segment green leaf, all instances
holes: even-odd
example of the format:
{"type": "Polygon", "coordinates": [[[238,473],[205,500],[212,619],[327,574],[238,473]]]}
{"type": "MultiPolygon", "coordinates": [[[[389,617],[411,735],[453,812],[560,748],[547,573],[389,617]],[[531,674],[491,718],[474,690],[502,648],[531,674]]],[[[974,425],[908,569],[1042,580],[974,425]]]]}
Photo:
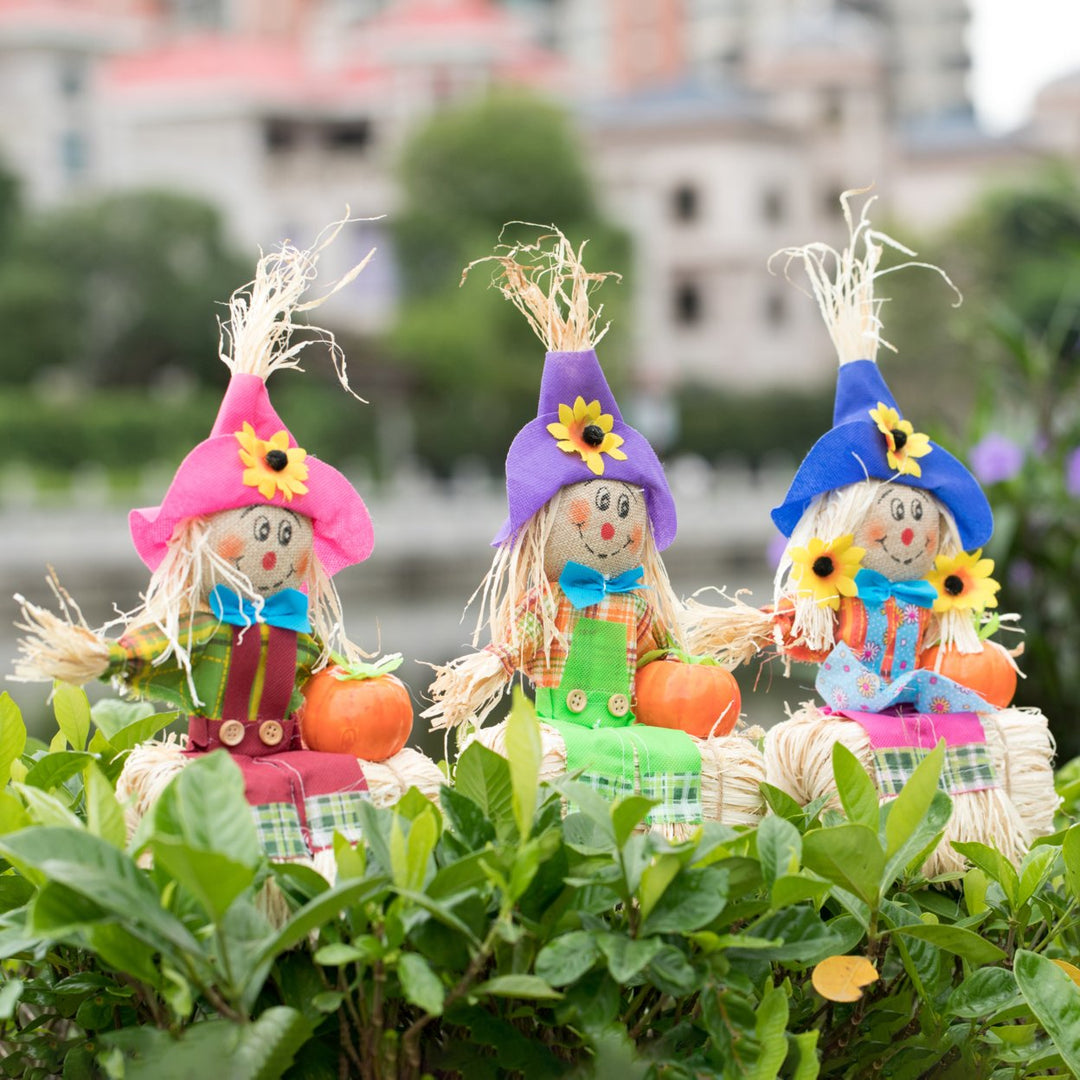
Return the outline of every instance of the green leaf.
{"type": "Polygon", "coordinates": [[[476,742],[469,744],[459,758],[454,775],[454,785],[457,791],[478,805],[497,827],[513,819],[513,788],[508,760],[476,742]]]}
{"type": "Polygon", "coordinates": [[[834,776],[841,803],[849,822],[865,825],[877,832],[879,820],[879,796],[873,781],[866,770],[852,752],[840,742],[833,745],[832,762],[834,776]]]}
{"type": "Polygon", "coordinates": [[[12,787],[25,802],[29,816],[35,824],[50,826],[58,826],[81,830],[85,827],[83,822],[69,809],[68,805],[52,794],[35,787],[13,782],[12,787]]]}
{"type": "Polygon", "coordinates": [[[919,923],[917,924],[896,927],[893,932],[929,942],[941,949],[962,957],[976,964],[993,964],[1005,959],[1006,954],[1000,948],[971,930],[953,925],[919,923]]]}
{"type": "Polygon", "coordinates": [[[94,762],[94,756],[84,751],[55,751],[47,754],[31,765],[24,782],[28,785],[46,791],[51,791],[62,785],[73,776],[85,769],[87,765],[94,762]]]}
{"type": "Polygon", "coordinates": [[[642,926],[641,933],[684,933],[704,928],[720,914],[726,905],[729,893],[729,876],[725,869],[715,866],[686,869],[675,878],[659,898],[642,926]]]}
{"type": "Polygon", "coordinates": [[[951,994],[946,1005],[946,1014],[966,1019],[975,1019],[987,1017],[1019,1001],[1020,994],[1015,975],[1007,968],[987,967],[973,971],[951,994]]]}
{"type": "Polygon", "coordinates": [[[540,950],[535,961],[536,974],[550,984],[559,987],[575,982],[591,969],[600,954],[595,933],[577,930],[562,935],[551,941],[540,950]]]}
{"type": "Polygon", "coordinates": [[[770,905],[776,909],[784,908],[808,900],[818,903],[830,890],[830,883],[801,875],[786,875],[775,879],[770,892],[770,905]]]}
{"type": "Polygon", "coordinates": [[[646,921],[659,900],[682,867],[682,860],[674,854],[664,853],[656,856],[653,860],[642,872],[638,890],[639,906],[641,918],[646,921]]]}
{"type": "Polygon", "coordinates": [[[934,795],[939,789],[939,780],[944,763],[945,751],[944,740],[940,740],[937,746],[922,760],[904,785],[899,795],[889,803],[885,824],[886,856],[892,856],[915,833],[930,807],[934,795]]]}
{"type": "Polygon", "coordinates": [[[84,787],[86,806],[87,826],[90,832],[119,848],[124,848],[127,838],[127,832],[123,810],[116,797],[113,788],[95,762],[90,762],[86,768],[84,776],[84,787]]]}
{"type": "Polygon", "coordinates": [[[778,878],[798,871],[802,850],[802,839],[796,827],[785,819],[773,815],[765,818],[759,826],[756,834],[758,855],[765,884],[771,886],[778,878]]]}
{"type": "Polygon", "coordinates": [[[362,878],[366,871],[366,850],[363,843],[354,844],[339,832],[335,831],[332,842],[337,873],[337,879],[342,881],[355,878],[362,878]]]}
{"type": "Polygon", "coordinates": [[[1062,842],[1062,852],[1065,868],[1065,884],[1072,897],[1080,899],[1080,823],[1071,826],[1066,832],[1062,842]]]}
{"type": "Polygon", "coordinates": [[[67,683],[55,681],[53,693],[53,708],[59,728],[70,746],[77,751],[84,750],[88,741],[91,721],[89,702],[84,691],[80,688],[67,683]]]}
{"type": "Polygon", "coordinates": [[[647,814],[660,801],[637,795],[630,795],[619,799],[613,804],[610,811],[616,844],[622,848],[638,826],[644,821],[647,814]]]}
{"type": "Polygon", "coordinates": [[[405,999],[431,1015],[441,1015],[445,999],[445,989],[441,981],[424,958],[415,953],[407,952],[400,956],[397,967],[397,972],[405,999]]]}
{"type": "Polygon", "coordinates": [[[660,938],[650,937],[635,939],[613,932],[605,932],[597,935],[597,944],[607,960],[608,968],[612,976],[618,983],[623,984],[634,978],[649,964],[662,948],[664,943],[660,938]]]}
{"type": "Polygon", "coordinates": [[[817,1051],[817,1044],[820,1032],[815,1029],[791,1036],[796,1052],[796,1064],[791,1080],[816,1080],[820,1072],[820,1063],[817,1051]]]}
{"type": "Polygon", "coordinates": [[[7,791],[0,790],[0,835],[7,833],[14,832],[31,824],[31,819],[21,801],[14,795],[7,791]]]}
{"type": "Polygon", "coordinates": [[[1016,907],[1023,907],[1044,883],[1050,875],[1057,861],[1058,852],[1054,847],[1038,846],[1028,852],[1019,869],[1019,883],[1016,907]]]}
{"type": "Polygon", "coordinates": [[[1011,862],[998,851],[982,843],[953,841],[953,847],[1000,885],[1014,910],[1018,906],[1019,890],[1019,878],[1011,862]]]}
{"type": "Polygon", "coordinates": [[[872,907],[876,907],[880,898],[880,886],[885,868],[885,856],[881,848],[876,831],[862,824],[846,824],[833,827],[815,829],[803,836],[803,863],[819,875],[853,893],[872,907]]]}
{"type": "Polygon", "coordinates": [[[21,998],[24,984],[20,978],[6,977],[0,989],[0,1021],[7,1021],[11,1019],[21,998]]]}
{"type": "Polygon", "coordinates": [[[277,1080],[293,1063],[296,1053],[313,1034],[312,1022],[295,1009],[276,1005],[266,1010],[253,1022],[244,1024],[223,1020],[213,1020],[192,1024],[178,1040],[167,1033],[150,1027],[130,1028],[115,1032],[102,1032],[100,1037],[103,1044],[119,1049],[124,1056],[123,1080],[186,1080],[198,1076],[210,1077],[221,1076],[226,1063],[230,1080],[277,1080]]]}
{"type": "Polygon", "coordinates": [[[161,981],[153,962],[153,956],[142,941],[116,922],[106,922],[83,927],[81,931],[90,948],[105,963],[118,971],[124,972],[150,986],[155,986],[161,981]]]}
{"type": "Polygon", "coordinates": [[[539,791],[539,773],[542,756],[540,729],[535,709],[518,684],[514,686],[512,704],[506,723],[506,751],[512,788],[512,804],[520,838],[525,841],[530,835],[536,810],[539,791]]]}
{"type": "Polygon", "coordinates": [[[394,815],[391,826],[390,841],[391,870],[395,885],[401,890],[421,890],[428,876],[429,863],[438,839],[439,826],[435,809],[432,805],[429,812],[421,815],[410,824],[407,838],[399,815],[394,815]]]}
{"type": "Polygon", "coordinates": [[[761,1048],[753,1071],[749,1074],[752,1080],[775,1080],[787,1056],[788,1050],[786,1030],[789,1013],[788,997],[784,989],[770,987],[764,994],[756,1012],[755,1033],[761,1048]]]}
{"type": "Polygon", "coordinates": [[[360,963],[367,964],[376,959],[381,951],[376,940],[369,935],[364,935],[370,939],[364,943],[366,947],[360,947],[356,944],[352,944],[341,942],[334,942],[319,948],[314,955],[314,959],[317,964],[327,966],[340,966],[352,963],[360,963]]]}
{"type": "MultiPolygon", "coordinates": [[[[799,906],[767,914],[747,928],[746,933],[760,939],[766,939],[768,943],[761,946],[765,959],[773,962],[806,965],[842,951],[845,943],[842,937],[821,919],[820,914],[811,907],[799,906]]],[[[730,948],[737,951],[744,949],[742,934],[733,934],[730,948]]]]}
{"type": "Polygon", "coordinates": [[[794,823],[801,823],[804,819],[804,808],[786,792],[770,783],[763,782],[759,785],[761,793],[769,807],[776,815],[794,823]]]}
{"type": "Polygon", "coordinates": [[[91,718],[93,722],[110,744],[115,745],[113,741],[115,735],[127,726],[153,714],[155,708],[147,701],[129,701],[116,698],[105,698],[94,703],[91,708],[91,718]]]}
{"type": "Polygon", "coordinates": [[[940,841],[942,833],[952,813],[952,800],[943,791],[934,791],[929,807],[914,829],[887,860],[883,882],[883,889],[887,887],[910,866],[919,869],[940,841]]]}
{"type": "Polygon", "coordinates": [[[233,902],[254,880],[256,868],[237,861],[222,853],[193,847],[181,841],[166,837],[157,837],[150,843],[155,863],[195,898],[214,922],[219,922],[233,902]]]}
{"type": "Polygon", "coordinates": [[[118,752],[130,749],[150,739],[178,718],[178,712],[162,712],[139,717],[108,736],[108,741],[113,750],[118,752]]]}
{"type": "Polygon", "coordinates": [[[243,866],[254,867],[262,863],[263,857],[252,815],[244,794],[245,786],[242,773],[226,751],[220,750],[193,759],[170,782],[154,805],[152,813],[152,835],[155,841],[160,840],[194,851],[216,852],[243,866]]]}
{"type": "Polygon", "coordinates": [[[25,750],[27,732],[21,712],[7,691],[0,693],[0,788],[4,787],[10,778],[12,762],[18,760],[25,750]]]}
{"type": "Polygon", "coordinates": [[[558,1000],[563,995],[537,976],[520,974],[497,976],[475,987],[471,993],[516,998],[558,1000]]]}
{"type": "Polygon", "coordinates": [[[1025,950],[1017,950],[1014,959],[1014,972],[1022,994],[1073,1075],[1080,1075],[1080,989],[1062,969],[1041,955],[1025,950]]]}

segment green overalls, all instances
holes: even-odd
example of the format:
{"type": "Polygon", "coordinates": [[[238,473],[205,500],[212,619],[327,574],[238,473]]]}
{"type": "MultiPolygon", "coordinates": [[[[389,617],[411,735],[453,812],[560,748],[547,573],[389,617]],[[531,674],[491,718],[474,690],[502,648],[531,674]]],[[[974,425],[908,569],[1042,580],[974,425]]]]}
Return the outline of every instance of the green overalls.
{"type": "Polygon", "coordinates": [[[632,689],[627,668],[626,628],[622,623],[579,617],[573,625],[563,676],[557,688],[536,688],[537,715],[558,730],[566,743],[566,772],[581,773],[579,779],[612,800],[636,793],[660,801],[649,813],[649,824],[700,823],[702,819],[700,751],[685,732],[635,724],[632,708],[632,689]]]}

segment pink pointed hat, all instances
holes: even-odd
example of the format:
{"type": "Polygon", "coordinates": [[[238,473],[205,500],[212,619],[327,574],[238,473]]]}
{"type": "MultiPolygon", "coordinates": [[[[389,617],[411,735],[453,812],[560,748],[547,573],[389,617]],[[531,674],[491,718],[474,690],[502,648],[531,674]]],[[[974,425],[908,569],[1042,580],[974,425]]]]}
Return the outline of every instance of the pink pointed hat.
{"type": "Polygon", "coordinates": [[[162,563],[177,524],[187,519],[242,507],[270,505],[286,508],[312,520],[315,554],[328,575],[367,558],[373,549],[373,527],[363,499],[340,472],[301,449],[270,403],[265,379],[278,368],[298,368],[297,355],[316,340],[329,345],[341,383],[348,389],[343,360],[330,332],[311,326],[314,336],[292,344],[292,313],[316,307],[357,276],[371,257],[371,253],[319,299],[301,304],[301,298],[313,278],[320,251],[332,241],[346,222],[339,222],[317,248],[304,252],[289,244],[259,260],[254,281],[235,293],[230,302],[231,318],[221,337],[232,346],[220,356],[232,375],[209,437],[197,445],[182,462],[160,506],[131,510],[128,523],[136,550],[152,572],[162,563]]]}

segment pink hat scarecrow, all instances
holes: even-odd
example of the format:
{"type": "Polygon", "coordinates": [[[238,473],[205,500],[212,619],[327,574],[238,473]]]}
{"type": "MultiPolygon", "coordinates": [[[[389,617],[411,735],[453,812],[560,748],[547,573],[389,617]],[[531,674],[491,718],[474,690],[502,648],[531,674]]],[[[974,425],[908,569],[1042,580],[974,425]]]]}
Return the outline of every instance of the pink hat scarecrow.
{"type": "Polygon", "coordinates": [[[362,801],[392,802],[412,784],[434,795],[442,776],[431,761],[400,743],[368,761],[351,752],[329,752],[305,733],[312,706],[304,697],[315,681],[331,677],[389,679],[390,665],[360,665],[358,649],[346,638],[332,574],[371,555],[373,526],[362,498],[342,474],[300,446],[271,406],[265,379],[279,368],[297,368],[301,351],[317,341],[328,346],[345,389],[344,358],[329,331],[294,324],[294,314],[316,307],[358,275],[367,258],[320,298],[300,303],[316,272],[319,253],[338,233],[340,225],[312,252],[288,246],[259,260],[254,282],[232,296],[220,354],[231,376],[211,434],[185,457],[159,506],[131,511],[129,522],[135,548],[152,573],[142,607],[124,619],[123,633],[114,641],[24,601],[19,679],[111,680],[129,694],[168,702],[188,716],[187,736],[140,745],[129,756],[116,789],[131,804],[130,827],[150,807],[167,780],[197,755],[224,748],[240,768],[264,850],[275,861],[307,861],[331,875],[333,832],[358,839],[362,801]]]}

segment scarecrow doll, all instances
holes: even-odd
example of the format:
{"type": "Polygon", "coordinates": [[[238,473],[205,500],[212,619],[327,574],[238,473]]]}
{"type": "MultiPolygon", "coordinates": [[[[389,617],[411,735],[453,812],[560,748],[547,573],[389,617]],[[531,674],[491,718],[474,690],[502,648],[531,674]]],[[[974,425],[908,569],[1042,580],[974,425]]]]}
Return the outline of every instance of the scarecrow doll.
{"type": "Polygon", "coordinates": [[[753,740],[733,733],[739,712],[738,687],[724,668],[679,661],[675,599],[659,554],[676,536],[676,510],[660,463],[646,439],[623,420],[593,349],[606,331],[590,306],[589,290],[608,275],[587,272],[577,252],[558,231],[534,244],[508,247],[494,257],[501,292],[522,311],[547,349],[536,416],[514,438],[505,464],[509,515],[494,541],[495,557],[481,588],[482,600],[474,647],[486,626],[492,640],[482,649],[439,668],[430,692],[435,705],[425,713],[437,728],[466,724],[468,735],[505,754],[505,724],[476,731],[518,673],[532,682],[541,723],[544,779],[570,772],[610,798],[636,793],[658,800],[648,822],[675,836],[706,819],[752,824],[761,814],[762,760],[753,740]],[[683,694],[674,689],[682,675],[695,687],[683,694]]]}
{"type": "Polygon", "coordinates": [[[324,296],[301,305],[301,298],[315,274],[319,253],[336,233],[310,253],[288,246],[259,260],[254,283],[233,295],[220,355],[231,376],[211,434],[185,457],[159,506],[131,511],[128,524],[136,550],[152,574],[141,607],[125,618],[118,641],[22,600],[24,638],[15,675],[21,679],[83,681],[109,678],[131,695],[165,701],[188,714],[187,735],[135,747],[117,784],[118,795],[128,800],[130,829],[155,801],[165,784],[194,757],[223,747],[240,767],[265,851],[277,861],[308,861],[330,876],[334,830],[354,840],[360,837],[358,807],[365,798],[383,804],[397,800],[412,783],[433,795],[442,779],[434,764],[414,750],[402,749],[378,764],[349,754],[308,750],[302,738],[303,692],[312,678],[328,677],[333,654],[346,665],[360,654],[344,635],[339,599],[330,578],[340,569],[368,558],[373,546],[373,527],[363,500],[343,475],[299,446],[271,406],[265,379],[278,368],[297,368],[300,351],[317,340],[327,344],[345,388],[344,362],[331,334],[312,326],[303,340],[293,342],[294,314],[317,306],[356,276],[366,259],[324,296]]]}
{"type": "Polygon", "coordinates": [[[1016,682],[1015,664],[1002,646],[983,637],[998,624],[983,614],[997,603],[992,561],[981,556],[992,531],[992,512],[978,483],[963,464],[905,420],[876,363],[881,323],[873,289],[884,244],[914,254],[870,227],[867,201],[856,224],[845,196],[842,202],[852,241],[840,255],[821,243],[784,251],[787,258],[802,261],[840,357],[833,426],[810,450],[772,519],[788,541],[776,574],[774,606],[762,613],[740,604],[726,610],[688,604],[687,632],[695,647],[731,658],[772,644],[785,659],[816,663],[819,704],[807,703],[768,732],[765,745],[767,779],[803,804],[835,791],[830,753],[838,740],[853,752],[874,779],[882,802],[894,797],[919,762],[943,739],[947,748],[941,783],[954,802],[944,840],[923,867],[928,876],[963,869],[964,859],[947,841],[978,841],[992,845],[1017,864],[1035,838],[1050,831],[1056,803],[1052,771],[1053,742],[1041,712],[1008,708],[1016,682]]]}

